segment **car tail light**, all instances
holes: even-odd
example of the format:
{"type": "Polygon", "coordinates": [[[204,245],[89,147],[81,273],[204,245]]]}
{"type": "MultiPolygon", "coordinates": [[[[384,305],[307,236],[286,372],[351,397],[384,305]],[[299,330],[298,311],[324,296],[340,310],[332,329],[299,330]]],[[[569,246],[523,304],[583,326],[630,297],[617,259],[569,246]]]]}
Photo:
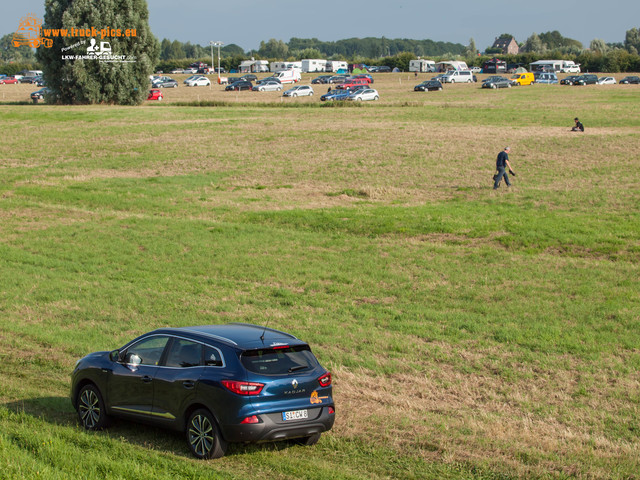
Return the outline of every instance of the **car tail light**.
{"type": "Polygon", "coordinates": [[[333,415],[331,414],[335,414],[335,408],[330,406],[328,408],[328,414],[333,415]]]}
{"type": "Polygon", "coordinates": [[[327,373],[318,378],[318,383],[319,381],[320,386],[325,387],[331,385],[332,379],[331,374],[332,373],[328,372],[327,373]]]}
{"type": "Polygon", "coordinates": [[[243,424],[255,424],[260,423],[260,421],[256,415],[252,415],[254,416],[247,417],[243,419],[240,423],[243,424]]]}
{"type": "Polygon", "coordinates": [[[234,393],[241,395],[258,395],[261,391],[265,384],[260,383],[239,381],[229,380],[224,380],[221,382],[223,386],[234,393]]]}

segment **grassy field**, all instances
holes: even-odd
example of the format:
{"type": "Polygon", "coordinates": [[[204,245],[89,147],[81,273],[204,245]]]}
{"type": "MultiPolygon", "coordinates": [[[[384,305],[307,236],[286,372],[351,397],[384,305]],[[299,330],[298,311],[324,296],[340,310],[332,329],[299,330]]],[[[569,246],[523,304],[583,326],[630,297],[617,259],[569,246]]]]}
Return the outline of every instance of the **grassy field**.
{"type": "Polygon", "coordinates": [[[473,85],[447,85],[443,92],[414,93],[415,78],[403,73],[376,76],[382,100],[361,105],[324,106],[317,97],[282,100],[278,93],[224,93],[220,87],[167,90],[164,102],[137,107],[20,105],[35,88],[28,85],[0,85],[0,269],[0,479],[219,479],[524,479],[537,478],[640,479],[640,160],[640,87],[632,85],[572,87],[545,85],[488,91],[473,85]],[[81,431],[68,398],[70,373],[76,360],[89,352],[116,348],[136,335],[157,327],[220,323],[243,320],[289,331],[310,343],[317,357],[333,372],[337,424],[315,447],[305,448],[286,443],[232,447],[226,458],[204,462],[191,459],[182,436],[122,422],[99,434],[81,431]],[[491,190],[495,156],[508,143],[516,175],[511,189],[491,190]],[[587,126],[584,135],[569,132],[575,115],[587,126]]]}

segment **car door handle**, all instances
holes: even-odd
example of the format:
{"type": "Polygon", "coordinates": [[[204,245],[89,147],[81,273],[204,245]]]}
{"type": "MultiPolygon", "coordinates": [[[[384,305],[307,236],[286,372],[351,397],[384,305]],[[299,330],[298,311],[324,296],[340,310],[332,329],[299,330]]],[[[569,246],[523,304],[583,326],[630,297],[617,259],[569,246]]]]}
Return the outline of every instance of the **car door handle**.
{"type": "Polygon", "coordinates": [[[146,375],[141,378],[141,379],[144,383],[148,383],[152,381],[153,380],[151,376],[146,375]]]}
{"type": "Polygon", "coordinates": [[[183,386],[187,389],[193,389],[195,386],[195,382],[193,381],[188,380],[183,382],[183,386]]]}

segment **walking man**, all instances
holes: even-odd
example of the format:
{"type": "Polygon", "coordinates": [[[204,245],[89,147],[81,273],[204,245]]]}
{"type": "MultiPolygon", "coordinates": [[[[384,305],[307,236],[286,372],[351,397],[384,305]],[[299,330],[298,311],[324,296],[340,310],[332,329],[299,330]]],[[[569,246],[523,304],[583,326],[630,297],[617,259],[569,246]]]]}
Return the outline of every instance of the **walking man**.
{"type": "Polygon", "coordinates": [[[506,171],[507,167],[511,174],[515,176],[515,172],[513,171],[511,166],[509,162],[508,154],[510,151],[510,147],[508,146],[498,154],[496,164],[497,173],[494,176],[494,190],[498,188],[503,176],[508,187],[512,186],[506,171]]]}

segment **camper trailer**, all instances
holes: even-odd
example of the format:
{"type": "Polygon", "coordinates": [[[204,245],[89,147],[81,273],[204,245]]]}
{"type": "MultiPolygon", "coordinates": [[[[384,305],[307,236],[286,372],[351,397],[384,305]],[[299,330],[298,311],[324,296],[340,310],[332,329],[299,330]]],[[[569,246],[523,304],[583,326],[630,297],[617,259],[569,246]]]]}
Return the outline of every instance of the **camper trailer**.
{"type": "Polygon", "coordinates": [[[289,62],[271,62],[269,68],[270,72],[277,72],[294,68],[302,70],[302,61],[291,61],[289,62]]]}
{"type": "Polygon", "coordinates": [[[436,72],[436,65],[434,61],[430,60],[420,59],[415,60],[410,60],[409,65],[409,72],[419,72],[421,73],[426,72],[436,72]]]}
{"type": "Polygon", "coordinates": [[[441,72],[445,72],[451,70],[458,71],[467,70],[469,69],[465,61],[442,61],[435,64],[437,71],[441,72]]]}
{"type": "Polygon", "coordinates": [[[348,65],[346,61],[327,61],[325,67],[325,72],[346,73],[348,70],[348,65]]]}
{"type": "Polygon", "coordinates": [[[325,72],[327,62],[323,59],[303,59],[301,62],[301,68],[302,72],[308,73],[313,72],[325,72]]]}

